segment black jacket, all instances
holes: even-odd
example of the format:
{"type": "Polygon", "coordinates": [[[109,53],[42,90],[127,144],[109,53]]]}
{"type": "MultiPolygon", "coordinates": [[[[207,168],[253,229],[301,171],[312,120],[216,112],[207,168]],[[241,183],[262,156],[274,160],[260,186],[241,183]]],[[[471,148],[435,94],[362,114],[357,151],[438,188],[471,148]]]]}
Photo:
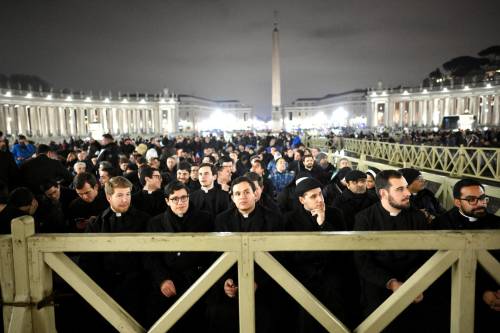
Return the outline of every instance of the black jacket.
{"type": "Polygon", "coordinates": [[[119,155],[120,151],[118,145],[114,142],[112,142],[108,144],[104,146],[103,146],[98,156],[97,163],[95,164],[99,165],[99,163],[103,161],[107,161],[111,163],[114,169],[119,170],[119,155]]]}
{"type": "Polygon", "coordinates": [[[442,207],[440,203],[436,198],[433,192],[425,188],[424,189],[415,194],[411,195],[410,199],[410,203],[413,208],[418,209],[425,209],[427,212],[436,217],[441,215],[447,211],[442,207]]]}
{"type": "MultiPolygon", "coordinates": [[[[413,274],[423,263],[429,255],[420,251],[359,251],[355,253],[355,261],[360,277],[362,302],[365,306],[365,313],[370,313],[388,297],[392,292],[386,288],[387,282],[393,278],[403,282],[413,274]]],[[[379,231],[402,230],[425,230],[430,229],[423,213],[412,208],[403,210],[396,216],[392,216],[382,207],[382,203],[379,202],[364,210],[356,215],[354,231],[379,231]]]]}
{"type": "MultiPolygon", "coordinates": [[[[80,256],[80,265],[96,282],[100,286],[135,318],[141,322],[144,314],[146,278],[141,253],[135,252],[106,252],[102,253],[85,253],[80,256]]],[[[104,211],[101,215],[87,226],[86,232],[95,233],[131,233],[144,232],[150,216],[132,207],[127,211],[119,216],[109,208],[104,211]]]]}
{"type": "Polygon", "coordinates": [[[132,195],[132,204],[135,208],[140,210],[152,216],[155,216],[162,213],[166,211],[167,205],[165,201],[163,190],[160,189],[150,193],[144,190],[142,190],[132,195]]]}
{"type": "Polygon", "coordinates": [[[355,218],[356,214],[365,209],[369,207],[375,203],[379,201],[378,198],[374,197],[368,192],[361,194],[354,193],[348,189],[345,189],[339,197],[337,197],[333,203],[333,207],[334,207],[342,211],[346,224],[346,230],[352,231],[354,227],[355,218]]]}
{"type": "Polygon", "coordinates": [[[214,187],[206,193],[201,189],[195,191],[190,194],[190,204],[192,204],[194,208],[198,210],[202,210],[210,212],[214,218],[220,213],[226,211],[230,206],[231,200],[228,192],[222,190],[219,184],[214,183],[214,187]]]}
{"type": "Polygon", "coordinates": [[[28,187],[35,193],[41,193],[40,186],[50,180],[62,180],[64,184],[68,184],[72,182],[73,178],[70,172],[65,168],[61,162],[50,158],[44,154],[43,154],[27,161],[21,165],[20,170],[21,178],[24,184],[28,187]]]}
{"type": "MultiPolygon", "coordinates": [[[[206,269],[209,263],[209,257],[206,253],[190,252],[168,252],[158,253],[157,252],[145,254],[144,258],[146,268],[149,272],[153,281],[153,287],[159,292],[162,281],[169,279],[173,281],[179,295],[193,284],[196,280],[206,269]]],[[[169,207],[165,212],[150,219],[147,228],[147,232],[160,233],[183,233],[206,232],[213,232],[214,229],[213,220],[209,213],[205,211],[200,211],[190,208],[186,214],[181,218],[174,214],[169,207]]]]}

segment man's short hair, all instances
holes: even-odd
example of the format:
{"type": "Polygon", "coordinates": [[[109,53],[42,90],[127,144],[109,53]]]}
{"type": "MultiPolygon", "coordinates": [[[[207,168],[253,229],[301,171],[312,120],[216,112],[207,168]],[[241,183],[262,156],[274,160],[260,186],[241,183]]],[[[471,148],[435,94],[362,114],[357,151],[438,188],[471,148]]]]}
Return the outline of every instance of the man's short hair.
{"type": "Polygon", "coordinates": [[[113,141],[114,141],[114,139],[112,135],[108,133],[104,134],[103,133],[102,138],[103,138],[113,141]]]}
{"type": "Polygon", "coordinates": [[[261,168],[264,168],[262,160],[258,159],[255,159],[252,163],[252,165],[259,164],[261,168]]]}
{"type": "Polygon", "coordinates": [[[234,162],[229,156],[225,155],[219,158],[218,163],[221,167],[223,163],[229,162],[234,163],[234,162]]]}
{"type": "Polygon", "coordinates": [[[212,155],[207,155],[205,156],[204,157],[204,158],[208,158],[209,159],[211,164],[215,164],[216,162],[215,156],[214,158],[212,155]]]}
{"type": "Polygon", "coordinates": [[[74,177],[73,182],[74,188],[79,190],[83,188],[87,182],[93,189],[97,184],[97,179],[92,173],[86,172],[78,174],[74,177]]]}
{"type": "Polygon", "coordinates": [[[199,165],[199,170],[204,167],[209,167],[212,173],[212,175],[216,175],[217,171],[217,169],[213,164],[209,163],[203,163],[199,165]]]}
{"type": "Polygon", "coordinates": [[[395,178],[399,179],[404,177],[403,176],[399,171],[395,170],[384,170],[377,174],[375,181],[375,184],[377,195],[381,189],[385,189],[387,190],[390,186],[390,179],[395,178]]]}
{"type": "Polygon", "coordinates": [[[141,167],[139,179],[142,186],[143,184],[143,187],[146,183],[146,177],[148,178],[152,178],[155,171],[159,171],[155,168],[153,168],[149,166],[146,166],[142,168],[141,167]]]}
{"type": "Polygon", "coordinates": [[[177,170],[184,170],[188,172],[190,172],[191,168],[191,164],[187,162],[183,161],[184,162],[180,162],[177,167],[177,170]]]}
{"type": "Polygon", "coordinates": [[[131,190],[133,186],[133,184],[126,178],[122,176],[111,177],[110,179],[105,185],[105,194],[109,196],[111,196],[116,188],[127,188],[131,190]]]}
{"type": "Polygon", "coordinates": [[[483,185],[478,181],[473,179],[467,178],[466,178],[459,181],[454,185],[453,190],[453,196],[456,200],[457,199],[461,198],[461,192],[462,188],[470,186],[478,186],[483,189],[483,192],[485,190],[484,185],[483,185]]]}
{"type": "Polygon", "coordinates": [[[53,151],[49,145],[43,144],[39,144],[37,148],[37,154],[46,154],[51,151],[53,151]]]}
{"type": "Polygon", "coordinates": [[[258,174],[254,172],[246,172],[244,175],[244,177],[246,177],[252,181],[253,182],[257,182],[260,188],[263,188],[264,184],[263,183],[263,178],[258,174]]]}
{"type": "Polygon", "coordinates": [[[164,197],[167,198],[176,191],[184,189],[188,194],[189,196],[189,189],[185,184],[180,181],[176,180],[174,180],[164,187],[164,197]]]}
{"type": "Polygon", "coordinates": [[[25,136],[21,134],[19,135],[18,136],[18,140],[26,140],[26,136],[25,136]]]}
{"type": "Polygon", "coordinates": [[[33,194],[28,188],[24,187],[20,187],[15,189],[10,193],[8,200],[8,205],[9,205],[15,208],[18,208],[26,206],[31,205],[34,198],[33,194]]]}
{"type": "Polygon", "coordinates": [[[252,180],[251,181],[248,177],[242,176],[240,176],[233,180],[230,188],[232,194],[234,186],[239,184],[245,182],[249,183],[251,188],[254,193],[256,189],[255,185],[252,180]]]}
{"type": "Polygon", "coordinates": [[[48,180],[41,185],[40,184],[40,189],[43,193],[53,187],[59,187],[59,185],[56,180],[52,179],[50,180],[48,180]]]}
{"type": "Polygon", "coordinates": [[[103,167],[105,168],[101,168],[101,171],[107,172],[109,177],[113,177],[117,176],[117,173],[115,168],[111,167],[103,167]]]}

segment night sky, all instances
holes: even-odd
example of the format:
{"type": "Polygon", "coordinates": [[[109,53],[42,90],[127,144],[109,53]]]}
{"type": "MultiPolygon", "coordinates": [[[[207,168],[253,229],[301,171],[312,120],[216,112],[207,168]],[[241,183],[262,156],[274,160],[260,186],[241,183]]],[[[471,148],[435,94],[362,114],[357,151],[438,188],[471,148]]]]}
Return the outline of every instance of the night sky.
{"type": "Polygon", "coordinates": [[[388,85],[418,85],[426,75],[444,62],[456,56],[473,55],[487,47],[500,44],[499,25],[500,1],[494,0],[459,1],[455,0],[342,1],[329,0],[279,1],[200,0],[154,0],[140,1],[118,0],[47,0],[41,1],[3,0],[0,11],[0,74],[22,73],[38,75],[56,87],[87,91],[140,92],[159,93],[164,87],[181,94],[190,94],[213,99],[236,99],[253,106],[259,115],[270,117],[271,91],[271,36],[273,25],[273,10],[279,10],[283,103],[289,103],[300,97],[318,97],[330,93],[375,86],[379,79],[388,85]]]}

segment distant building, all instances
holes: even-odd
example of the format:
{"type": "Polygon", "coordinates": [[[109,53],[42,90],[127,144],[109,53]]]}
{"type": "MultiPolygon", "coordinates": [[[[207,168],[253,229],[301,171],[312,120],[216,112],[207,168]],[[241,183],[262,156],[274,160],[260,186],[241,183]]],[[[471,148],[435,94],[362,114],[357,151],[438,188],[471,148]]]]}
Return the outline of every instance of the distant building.
{"type": "Polygon", "coordinates": [[[175,134],[181,131],[200,131],[212,129],[251,130],[253,122],[253,109],[236,100],[217,101],[187,95],[167,96],[140,94],[116,97],[75,95],[56,93],[24,91],[8,89],[0,89],[0,131],[13,135],[24,134],[37,138],[67,138],[71,136],[100,138],[103,133],[110,133],[116,135],[132,135],[175,134]]]}
{"type": "Polygon", "coordinates": [[[296,129],[339,127],[347,126],[360,127],[365,127],[367,123],[367,90],[360,89],[336,94],[331,94],[318,98],[301,98],[297,99],[290,105],[284,106],[285,120],[285,126],[287,130],[296,129]]]}

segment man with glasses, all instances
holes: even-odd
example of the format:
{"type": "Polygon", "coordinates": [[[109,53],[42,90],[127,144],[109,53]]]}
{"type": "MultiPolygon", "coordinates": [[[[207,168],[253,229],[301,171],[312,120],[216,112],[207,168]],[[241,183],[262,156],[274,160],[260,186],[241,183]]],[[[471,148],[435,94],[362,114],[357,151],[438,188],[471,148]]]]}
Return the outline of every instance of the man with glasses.
{"type": "MultiPolygon", "coordinates": [[[[210,255],[206,253],[188,252],[154,252],[145,254],[145,265],[150,274],[151,285],[148,295],[148,325],[153,324],[186,291],[207,268],[210,263],[210,255]]],[[[172,233],[177,232],[213,232],[213,220],[208,212],[196,209],[189,204],[189,190],[185,184],[179,181],[173,181],[165,187],[164,194],[165,201],[168,207],[165,212],[152,218],[149,222],[147,231],[157,234],[164,232],[172,233]]],[[[202,320],[204,313],[203,302],[199,301],[173,328],[173,332],[201,332],[205,326],[202,320]]]]}
{"type": "MultiPolygon", "coordinates": [[[[488,212],[487,207],[490,198],[485,194],[485,187],[479,182],[472,179],[462,179],[453,186],[454,207],[436,220],[435,225],[437,229],[456,230],[500,229],[500,217],[488,212]]],[[[490,332],[493,327],[499,327],[500,321],[500,287],[484,270],[481,265],[478,264],[476,278],[476,308],[475,332],[490,332]]],[[[490,252],[499,260],[500,254],[498,250],[490,252]]]]}

